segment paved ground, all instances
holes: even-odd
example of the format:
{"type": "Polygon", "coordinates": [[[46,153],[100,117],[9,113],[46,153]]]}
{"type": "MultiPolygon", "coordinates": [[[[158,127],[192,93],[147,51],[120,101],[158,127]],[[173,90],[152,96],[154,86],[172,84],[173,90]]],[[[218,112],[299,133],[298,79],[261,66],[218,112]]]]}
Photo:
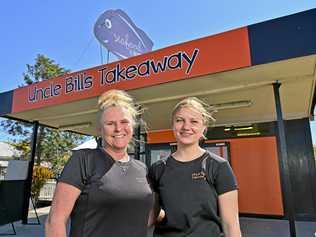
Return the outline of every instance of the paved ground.
{"type": "MultiPolygon", "coordinates": [[[[289,226],[288,221],[282,220],[261,219],[255,218],[241,218],[241,228],[243,233],[243,237],[286,237],[290,236],[289,231],[289,226]]],[[[296,222],[296,237],[315,237],[316,229],[316,222],[296,222]]]]}
{"type": "MultiPolygon", "coordinates": [[[[49,211],[49,207],[44,207],[46,208],[41,208],[37,209],[37,213],[39,217],[41,223],[40,225],[36,224],[37,222],[36,216],[34,211],[30,211],[29,216],[28,222],[33,224],[27,225],[22,225],[20,221],[14,223],[15,228],[17,235],[15,236],[20,237],[44,237],[44,223],[46,218],[49,211]]],[[[3,236],[12,236],[13,231],[11,226],[10,224],[8,225],[0,226],[0,235],[3,236]],[[3,235],[5,234],[12,234],[10,235],[3,235]]]]}
{"type": "MultiPolygon", "coordinates": [[[[241,221],[241,226],[243,237],[289,237],[289,232],[288,221],[280,220],[276,220],[253,218],[246,218],[242,217],[240,221],[241,221]]],[[[19,222],[15,222],[15,228],[17,233],[16,237],[44,237],[44,229],[43,224],[47,216],[49,210],[49,206],[45,208],[41,208],[37,210],[39,217],[40,217],[41,225],[23,225],[19,222]]],[[[315,237],[316,227],[316,222],[296,222],[297,237],[315,237]]],[[[11,225],[0,226],[0,234],[12,233],[11,225]]],[[[30,211],[29,223],[37,223],[34,212],[30,211]]],[[[4,236],[11,236],[9,235],[1,235],[4,236]]]]}

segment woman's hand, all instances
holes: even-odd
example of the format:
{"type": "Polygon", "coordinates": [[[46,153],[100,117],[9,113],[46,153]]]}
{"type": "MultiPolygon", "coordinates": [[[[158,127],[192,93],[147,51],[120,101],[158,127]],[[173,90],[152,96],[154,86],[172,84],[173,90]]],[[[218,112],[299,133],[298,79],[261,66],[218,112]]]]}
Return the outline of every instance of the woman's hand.
{"type": "Polygon", "coordinates": [[[160,210],[159,199],[158,194],[154,192],[154,202],[153,207],[150,212],[148,222],[148,226],[151,226],[158,222],[158,219],[160,215],[161,209],[160,210]]]}
{"type": "Polygon", "coordinates": [[[162,209],[161,208],[158,216],[156,219],[156,222],[161,222],[165,217],[165,211],[162,209]]]}

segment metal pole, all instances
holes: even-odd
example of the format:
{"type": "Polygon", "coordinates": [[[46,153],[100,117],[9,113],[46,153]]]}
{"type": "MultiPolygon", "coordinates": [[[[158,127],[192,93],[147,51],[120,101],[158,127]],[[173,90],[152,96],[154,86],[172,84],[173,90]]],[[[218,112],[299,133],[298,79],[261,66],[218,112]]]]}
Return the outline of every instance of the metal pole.
{"type": "Polygon", "coordinates": [[[278,135],[280,154],[279,160],[283,176],[282,178],[283,182],[282,188],[284,197],[283,198],[288,219],[289,219],[290,235],[292,237],[296,237],[295,222],[294,203],[293,199],[293,195],[290,176],[289,164],[288,160],[285,133],[284,122],[282,113],[281,102],[280,98],[279,89],[281,85],[279,82],[273,83],[275,101],[277,117],[277,123],[278,135]]]}
{"type": "Polygon", "coordinates": [[[107,65],[109,62],[110,51],[108,50],[107,50],[107,65]]]}
{"type": "Polygon", "coordinates": [[[101,64],[103,64],[103,55],[102,46],[100,43],[100,54],[101,64]]]}
{"type": "Polygon", "coordinates": [[[135,137],[136,143],[134,147],[134,158],[138,160],[140,160],[140,150],[141,134],[141,126],[139,123],[135,128],[135,137]]]}
{"type": "Polygon", "coordinates": [[[33,172],[34,163],[36,151],[37,137],[39,124],[37,120],[36,122],[35,120],[33,128],[33,132],[31,146],[31,156],[28,169],[28,175],[25,184],[24,200],[23,209],[22,223],[25,224],[29,223],[28,222],[28,218],[29,202],[31,195],[32,176],[33,172]]]}

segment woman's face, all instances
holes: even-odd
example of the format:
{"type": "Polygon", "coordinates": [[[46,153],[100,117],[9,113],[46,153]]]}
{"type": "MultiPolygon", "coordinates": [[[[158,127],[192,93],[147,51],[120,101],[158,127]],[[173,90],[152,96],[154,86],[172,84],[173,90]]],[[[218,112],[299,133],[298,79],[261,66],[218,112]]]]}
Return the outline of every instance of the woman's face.
{"type": "Polygon", "coordinates": [[[204,124],[202,114],[188,107],[184,107],[182,108],[176,112],[173,118],[173,131],[178,144],[179,145],[189,145],[198,144],[200,138],[203,137],[203,133],[206,128],[204,124]]]}
{"type": "Polygon", "coordinates": [[[124,108],[118,107],[113,106],[106,109],[102,114],[100,120],[100,134],[106,144],[106,148],[115,151],[122,151],[126,150],[129,143],[132,138],[133,134],[133,120],[129,113],[124,108]]]}

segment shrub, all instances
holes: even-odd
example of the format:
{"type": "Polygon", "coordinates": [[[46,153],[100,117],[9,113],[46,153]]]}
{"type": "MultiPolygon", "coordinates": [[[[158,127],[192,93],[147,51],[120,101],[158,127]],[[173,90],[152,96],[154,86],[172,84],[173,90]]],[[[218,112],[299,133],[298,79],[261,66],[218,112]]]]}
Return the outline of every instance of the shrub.
{"type": "Polygon", "coordinates": [[[47,180],[53,178],[54,176],[53,172],[48,168],[47,167],[39,166],[34,166],[33,171],[32,185],[31,192],[32,195],[35,200],[35,203],[37,203],[41,188],[43,187],[47,180]]]}

